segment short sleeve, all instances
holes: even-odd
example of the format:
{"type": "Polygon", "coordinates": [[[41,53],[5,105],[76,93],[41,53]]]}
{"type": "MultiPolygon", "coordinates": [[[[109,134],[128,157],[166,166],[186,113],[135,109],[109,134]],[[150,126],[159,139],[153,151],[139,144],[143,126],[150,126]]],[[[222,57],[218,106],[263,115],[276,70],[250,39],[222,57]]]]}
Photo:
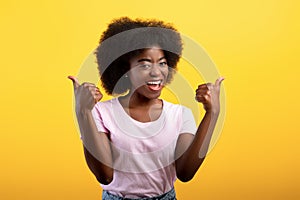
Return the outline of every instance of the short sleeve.
{"type": "Polygon", "coordinates": [[[190,109],[187,108],[183,106],[182,109],[182,125],[180,130],[180,134],[183,133],[190,133],[194,135],[196,134],[197,129],[194,117],[190,109]]]}
{"type": "Polygon", "coordinates": [[[97,129],[100,132],[109,133],[108,129],[105,126],[103,122],[103,118],[102,118],[99,104],[100,103],[96,104],[92,110],[92,115],[94,119],[97,129]]]}

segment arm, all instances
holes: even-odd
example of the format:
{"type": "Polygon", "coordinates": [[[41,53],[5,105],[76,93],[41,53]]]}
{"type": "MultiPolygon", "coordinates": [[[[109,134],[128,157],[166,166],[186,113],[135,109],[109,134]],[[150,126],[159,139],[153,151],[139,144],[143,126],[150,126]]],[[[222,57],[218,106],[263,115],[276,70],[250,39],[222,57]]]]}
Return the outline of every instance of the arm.
{"type": "Polygon", "coordinates": [[[202,102],[206,111],[194,137],[192,134],[185,133],[181,134],[178,139],[175,152],[176,159],[175,163],[177,176],[181,181],[186,182],[192,179],[204,160],[209,147],[209,145],[218,117],[220,108],[219,107],[219,87],[224,78],[221,78],[216,81],[215,85],[209,84],[204,84],[199,86],[196,92],[196,97],[197,101],[202,102]]]}
{"type": "Polygon", "coordinates": [[[209,144],[217,118],[217,114],[211,113],[207,111],[199,126],[195,135],[184,133],[179,136],[176,147],[176,158],[179,157],[175,162],[176,166],[176,170],[177,176],[181,181],[186,182],[192,179],[204,160],[209,146],[209,144]]]}
{"type": "Polygon", "coordinates": [[[99,90],[94,84],[88,83],[84,83],[80,85],[75,77],[69,77],[73,82],[74,86],[75,100],[76,104],[75,106],[77,119],[81,134],[84,147],[84,153],[87,164],[89,168],[96,177],[99,182],[103,184],[108,184],[112,181],[113,177],[112,159],[112,155],[110,143],[108,136],[104,133],[98,132],[93,116],[91,111],[97,101],[98,101],[103,97],[99,90]]]}
{"type": "Polygon", "coordinates": [[[99,182],[103,184],[108,184],[112,181],[113,177],[112,158],[110,143],[108,136],[104,133],[98,132],[92,115],[91,111],[86,111],[81,114],[77,113],[77,118],[81,133],[82,137],[85,158],[88,166],[99,182]]]}

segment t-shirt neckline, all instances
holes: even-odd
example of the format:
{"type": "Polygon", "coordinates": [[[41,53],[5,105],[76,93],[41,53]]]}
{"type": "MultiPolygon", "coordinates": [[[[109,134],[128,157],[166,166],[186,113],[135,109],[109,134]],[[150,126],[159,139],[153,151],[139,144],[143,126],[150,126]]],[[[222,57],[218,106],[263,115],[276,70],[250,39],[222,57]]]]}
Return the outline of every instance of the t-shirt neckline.
{"type": "Polygon", "coordinates": [[[162,101],[162,110],[159,117],[156,120],[147,122],[142,122],[135,119],[130,116],[125,110],[120,102],[119,97],[115,98],[116,101],[118,106],[119,106],[121,111],[123,114],[124,115],[134,123],[138,124],[144,126],[142,125],[147,125],[159,122],[160,121],[163,119],[166,105],[166,102],[162,99],[158,99],[162,101]]]}

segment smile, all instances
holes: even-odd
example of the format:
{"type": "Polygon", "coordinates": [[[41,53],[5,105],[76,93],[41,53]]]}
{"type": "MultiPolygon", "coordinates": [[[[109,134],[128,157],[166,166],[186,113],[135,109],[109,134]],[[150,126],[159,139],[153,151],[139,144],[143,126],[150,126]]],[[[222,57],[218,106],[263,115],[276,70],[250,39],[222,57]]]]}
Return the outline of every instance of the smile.
{"type": "Polygon", "coordinates": [[[150,81],[146,82],[147,85],[150,90],[157,91],[161,89],[162,87],[162,80],[157,80],[155,81],[150,81]]]}
{"type": "Polygon", "coordinates": [[[151,81],[145,83],[148,85],[160,85],[162,82],[162,80],[158,80],[156,81],[151,81]]]}

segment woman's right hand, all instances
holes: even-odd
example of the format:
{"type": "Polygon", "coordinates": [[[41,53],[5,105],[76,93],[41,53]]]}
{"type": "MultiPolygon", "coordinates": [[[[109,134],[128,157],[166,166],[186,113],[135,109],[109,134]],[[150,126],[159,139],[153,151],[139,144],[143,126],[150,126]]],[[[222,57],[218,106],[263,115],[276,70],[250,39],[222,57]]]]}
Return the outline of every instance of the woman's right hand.
{"type": "Polygon", "coordinates": [[[87,83],[87,82],[80,84],[78,80],[75,76],[68,76],[69,79],[72,80],[74,88],[74,91],[76,106],[75,105],[76,112],[81,111],[88,110],[92,110],[96,103],[101,100],[103,96],[98,87],[96,87],[96,85],[92,83],[87,83]]]}

